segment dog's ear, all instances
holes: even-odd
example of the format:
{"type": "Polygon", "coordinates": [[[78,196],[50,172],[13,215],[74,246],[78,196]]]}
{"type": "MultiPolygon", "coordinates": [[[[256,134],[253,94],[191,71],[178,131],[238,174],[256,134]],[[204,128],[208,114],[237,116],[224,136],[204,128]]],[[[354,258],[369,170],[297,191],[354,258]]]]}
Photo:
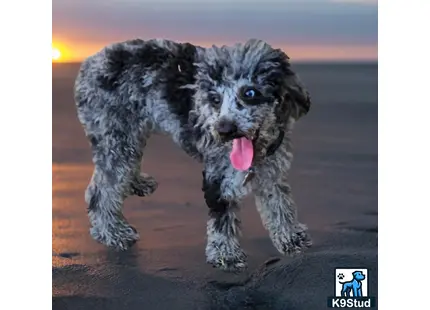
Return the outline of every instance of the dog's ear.
{"type": "Polygon", "coordinates": [[[278,97],[280,105],[278,109],[279,122],[283,123],[291,117],[296,120],[308,113],[311,105],[311,99],[309,93],[296,73],[291,69],[290,59],[287,54],[280,49],[273,49],[266,54],[264,60],[258,73],[261,76],[268,82],[272,84],[281,86],[278,93],[278,97]]]}
{"type": "Polygon", "coordinates": [[[286,82],[286,88],[287,92],[284,96],[284,102],[288,107],[289,116],[293,117],[296,120],[307,114],[310,109],[311,104],[311,100],[310,95],[299,78],[296,74],[292,74],[287,77],[286,82]]]}

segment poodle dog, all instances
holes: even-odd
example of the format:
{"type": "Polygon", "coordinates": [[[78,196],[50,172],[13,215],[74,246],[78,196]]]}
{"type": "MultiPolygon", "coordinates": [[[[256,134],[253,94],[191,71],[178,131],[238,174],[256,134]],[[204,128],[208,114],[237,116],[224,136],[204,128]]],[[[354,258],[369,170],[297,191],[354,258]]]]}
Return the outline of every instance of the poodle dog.
{"type": "Polygon", "coordinates": [[[141,172],[141,163],[147,139],[154,132],[167,134],[188,154],[204,164],[202,191],[209,210],[206,253],[207,262],[223,270],[236,271],[246,267],[246,256],[239,245],[240,221],[236,215],[241,199],[253,191],[257,209],[275,247],[282,254],[296,253],[311,245],[305,226],[298,221],[296,208],[286,176],[292,160],[291,133],[295,121],[308,112],[311,103],[309,95],[295,73],[291,70],[288,55],[260,40],[252,39],[244,43],[228,46],[205,48],[186,43],[178,43],[162,39],[144,40],[136,39],[108,46],[83,62],[76,80],[74,91],[78,117],[91,144],[95,169],[85,194],[91,226],[90,232],[93,238],[104,245],[125,251],[139,238],[137,231],[127,222],[122,212],[124,200],[130,195],[147,196],[156,191],[157,183],[153,177],[141,172]]]}

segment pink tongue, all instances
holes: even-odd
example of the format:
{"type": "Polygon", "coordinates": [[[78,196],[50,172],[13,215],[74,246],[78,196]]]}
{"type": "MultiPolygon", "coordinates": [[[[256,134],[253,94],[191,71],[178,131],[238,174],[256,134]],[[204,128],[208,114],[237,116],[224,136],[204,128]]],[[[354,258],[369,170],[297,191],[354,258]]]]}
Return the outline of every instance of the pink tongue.
{"type": "Polygon", "coordinates": [[[249,169],[252,163],[253,157],[253,146],[251,141],[244,137],[242,138],[233,140],[233,146],[232,150],[230,154],[230,159],[232,164],[235,169],[240,170],[245,170],[249,169]]]}

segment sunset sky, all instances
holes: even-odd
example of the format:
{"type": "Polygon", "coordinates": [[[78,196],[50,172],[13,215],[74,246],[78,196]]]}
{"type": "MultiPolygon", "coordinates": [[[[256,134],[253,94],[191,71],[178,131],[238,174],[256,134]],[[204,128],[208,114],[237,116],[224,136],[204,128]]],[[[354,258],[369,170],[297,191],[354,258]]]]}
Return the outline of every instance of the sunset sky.
{"type": "Polygon", "coordinates": [[[61,52],[60,61],[80,61],[110,43],[135,38],[149,39],[154,38],[166,38],[182,42],[186,41],[203,46],[229,44],[245,41],[249,38],[257,38],[265,40],[274,46],[283,48],[293,60],[377,60],[377,0],[262,0],[258,1],[244,0],[53,0],[53,46],[61,52]]]}

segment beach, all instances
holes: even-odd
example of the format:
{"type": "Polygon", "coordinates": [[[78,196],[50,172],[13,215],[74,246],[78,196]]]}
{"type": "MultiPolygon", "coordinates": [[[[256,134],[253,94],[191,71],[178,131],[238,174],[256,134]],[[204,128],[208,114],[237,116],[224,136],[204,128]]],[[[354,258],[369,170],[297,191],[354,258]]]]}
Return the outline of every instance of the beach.
{"type": "Polygon", "coordinates": [[[64,310],[177,309],[181,310],[230,309],[327,309],[327,297],[334,296],[335,268],[368,268],[369,296],[377,297],[378,189],[378,104],[377,100],[378,68],[376,63],[338,64],[309,63],[293,65],[310,92],[313,102],[309,114],[298,121],[293,134],[294,160],[289,178],[300,221],[307,225],[314,245],[302,254],[292,257],[282,257],[272,245],[269,237],[262,225],[252,197],[245,198],[240,213],[243,234],[241,244],[248,256],[248,270],[239,274],[227,273],[213,268],[205,262],[204,254],[206,231],[207,210],[201,189],[201,165],[190,158],[167,137],[155,135],[151,137],[146,148],[142,170],[155,177],[159,184],[157,191],[149,197],[130,197],[125,201],[124,213],[129,222],[139,231],[141,239],[127,252],[117,252],[97,243],[90,237],[84,192],[92,174],[91,150],[77,117],[73,97],[73,84],[80,64],[53,64],[53,164],[52,251],[53,309],[64,310]]]}

